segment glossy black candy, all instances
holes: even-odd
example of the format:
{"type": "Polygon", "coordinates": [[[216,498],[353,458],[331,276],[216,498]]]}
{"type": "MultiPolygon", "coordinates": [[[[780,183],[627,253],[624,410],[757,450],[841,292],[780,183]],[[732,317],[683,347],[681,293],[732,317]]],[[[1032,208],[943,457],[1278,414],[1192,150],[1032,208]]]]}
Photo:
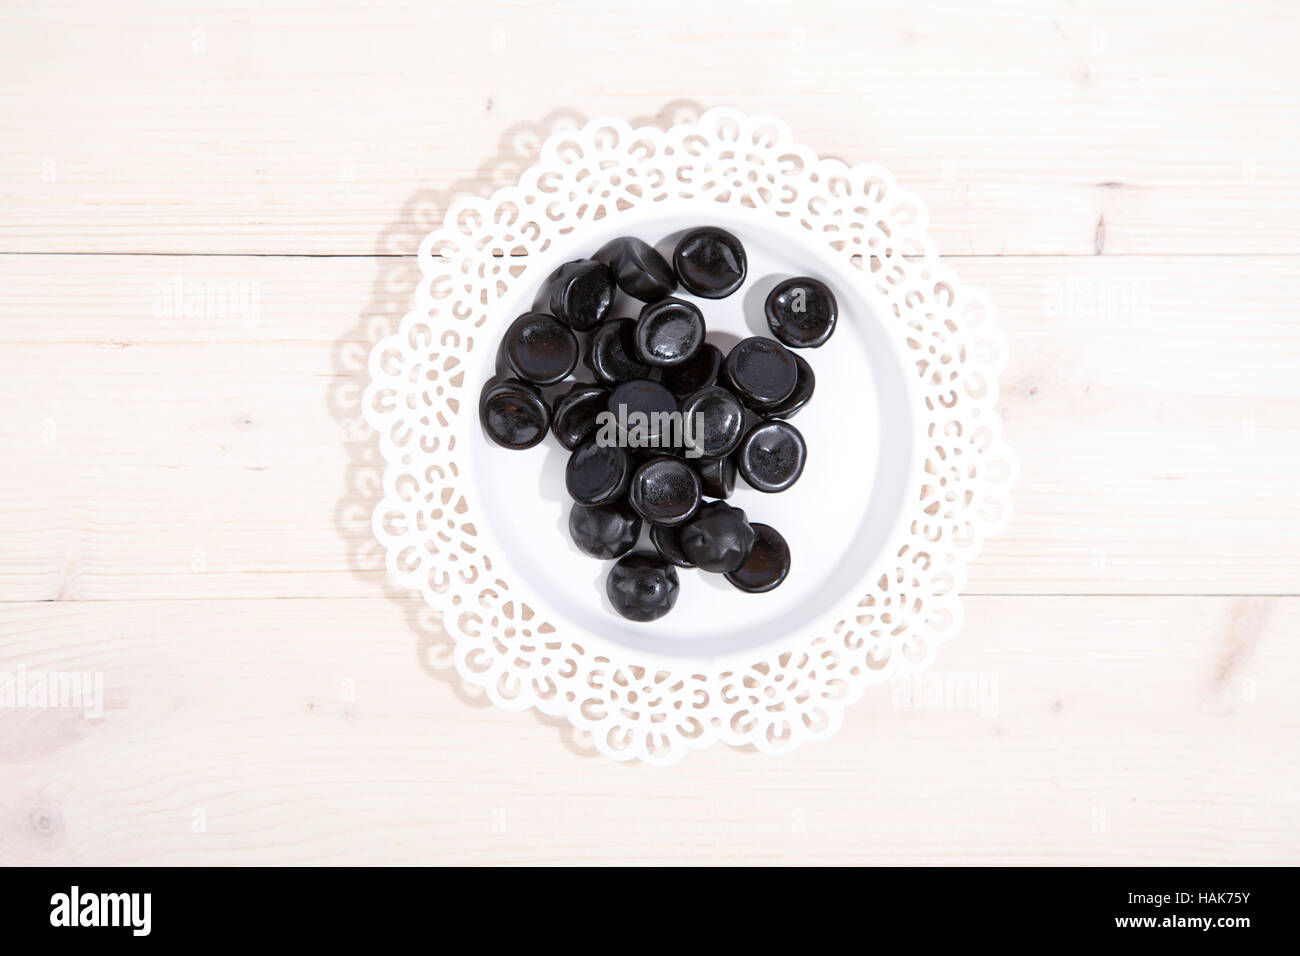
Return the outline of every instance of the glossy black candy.
{"type": "Polygon", "coordinates": [[[750,337],[736,344],[728,354],[724,363],[723,372],[726,383],[748,406],[757,408],[778,403],[786,399],[793,391],[797,382],[798,369],[792,353],[777,341],[763,337],[750,337]]]}
{"type": "Polygon", "coordinates": [[[625,449],[615,446],[603,446],[598,444],[595,437],[590,437],[571,454],[566,466],[566,487],[571,498],[580,504],[589,505],[604,505],[615,501],[626,493],[633,469],[633,459],[625,449]]]}
{"type": "Polygon", "coordinates": [[[607,409],[615,415],[619,435],[626,446],[633,449],[666,448],[672,441],[672,418],[678,410],[678,404],[674,396],[661,384],[648,379],[637,379],[620,384],[610,393],[607,409]]]}
{"type": "Polygon", "coordinates": [[[587,506],[574,503],[569,514],[569,528],[572,539],[581,551],[593,557],[604,559],[616,558],[632,550],[636,545],[642,526],[642,519],[629,508],[621,504],[598,506],[587,506]]]}
{"type": "Polygon", "coordinates": [[[722,369],[723,355],[715,345],[705,342],[689,361],[676,366],[664,369],[661,379],[664,385],[678,397],[683,398],[705,387],[717,384],[722,369]]]}
{"type": "Polygon", "coordinates": [[[579,349],[577,340],[572,331],[555,317],[544,313],[530,312],[517,317],[505,334],[503,345],[504,357],[511,370],[520,378],[538,385],[550,385],[561,381],[572,371],[577,362],[579,349]]]}
{"type": "Polygon", "coordinates": [[[747,270],[747,257],[741,241],[731,233],[716,227],[701,227],[689,231],[679,241],[674,252],[673,263],[679,282],[691,293],[704,298],[718,299],[732,294],[743,284],[747,270]]]}
{"type": "Polygon", "coordinates": [[[550,293],[550,308],[552,313],[576,331],[591,331],[607,318],[615,293],[615,281],[612,271],[604,263],[590,259],[579,259],[562,265],[551,278],[550,293]]]}
{"type": "Polygon", "coordinates": [[[579,383],[554,400],[552,415],[552,430],[562,446],[571,451],[598,430],[598,415],[607,410],[611,390],[605,386],[579,383]]]}
{"type": "Polygon", "coordinates": [[[613,386],[625,381],[648,377],[652,370],[638,359],[635,352],[635,321],[629,317],[605,321],[592,334],[588,342],[584,362],[599,383],[613,386]]]}
{"type": "Polygon", "coordinates": [[[701,489],[698,476],[693,467],[681,459],[663,456],[645,462],[638,467],[632,477],[627,498],[637,513],[652,523],[672,526],[681,524],[692,517],[701,502],[701,489]]]}
{"type": "Polygon", "coordinates": [[[704,342],[705,324],[702,313],[693,303],[675,298],[667,298],[644,305],[637,321],[635,336],[636,353],[639,360],[652,367],[667,368],[684,364],[694,357],[704,342]]]}
{"type": "Polygon", "coordinates": [[[595,253],[594,258],[608,265],[621,289],[631,297],[648,302],[656,300],[672,294],[676,287],[676,278],[670,265],[653,247],[636,237],[621,237],[606,243],[595,253]]]}
{"type": "Polygon", "coordinates": [[[776,338],[791,348],[812,348],[821,346],[832,336],[837,319],[838,308],[835,296],[825,284],[811,277],[793,277],[778,284],[766,298],[764,310],[768,324],[776,338]]]}
{"type": "Polygon", "coordinates": [[[727,389],[719,386],[710,386],[696,392],[683,401],[681,406],[683,425],[692,448],[705,458],[719,458],[727,456],[738,446],[744,435],[745,413],[740,401],[727,389]]]}
{"type": "Polygon", "coordinates": [[[539,389],[531,384],[511,378],[486,386],[481,394],[480,405],[480,420],[489,438],[497,444],[510,449],[525,449],[536,445],[544,439],[550,423],[550,411],[539,389]]]}
{"type": "Polygon", "coordinates": [[[791,559],[789,548],[784,538],[773,528],[765,524],[755,522],[751,525],[756,534],[756,541],[748,556],[738,570],[726,574],[726,579],[739,590],[751,593],[760,593],[772,590],[784,581],[790,571],[791,559]]]}
{"type": "Polygon", "coordinates": [[[811,399],[815,389],[815,375],[808,362],[796,353],[792,353],[798,369],[795,389],[786,399],[770,407],[765,406],[757,410],[763,417],[787,419],[805,406],[811,399]]]}
{"type": "Polygon", "coordinates": [[[737,472],[734,456],[730,456],[720,459],[700,459],[696,461],[696,467],[701,479],[702,494],[709,498],[724,499],[729,497],[734,489],[737,472]]]}
{"type": "Polygon", "coordinates": [[[615,610],[629,620],[640,622],[652,621],[668,613],[676,603],[679,589],[678,577],[675,569],[656,554],[649,551],[636,551],[622,557],[610,570],[606,584],[606,593],[615,610]]]}
{"type": "Polygon", "coordinates": [[[686,569],[695,567],[682,549],[678,528],[662,525],[651,525],[649,535],[651,541],[658,553],[668,562],[677,567],[686,569]]]}
{"type": "Polygon", "coordinates": [[[771,493],[782,491],[793,485],[801,475],[806,462],[806,445],[802,435],[794,426],[783,421],[773,420],[755,425],[745,436],[736,454],[738,470],[747,483],[759,491],[771,493]]]}
{"type": "Polygon", "coordinates": [[[706,571],[722,573],[737,571],[748,557],[757,537],[743,510],[719,501],[703,505],[695,517],[679,531],[682,552],[697,566],[706,571]]]}

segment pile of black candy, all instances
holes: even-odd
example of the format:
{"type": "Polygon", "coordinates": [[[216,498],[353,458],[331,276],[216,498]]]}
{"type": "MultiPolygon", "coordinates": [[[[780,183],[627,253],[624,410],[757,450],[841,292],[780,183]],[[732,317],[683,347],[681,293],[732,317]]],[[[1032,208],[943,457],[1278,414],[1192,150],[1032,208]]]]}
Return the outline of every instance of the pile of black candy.
{"type": "Polygon", "coordinates": [[[838,307],[833,293],[820,280],[803,276],[785,279],[768,294],[763,311],[774,338],[752,337],[740,341],[726,355],[705,340],[705,318],[696,303],[674,296],[679,284],[698,299],[721,299],[741,289],[747,274],[747,254],[737,237],[721,229],[703,226],[682,235],[670,263],[651,246],[632,236],[609,241],[591,257],[563,264],[549,279],[548,311],[531,311],[515,319],[503,337],[499,363],[506,374],[488,383],[481,396],[480,417],[487,435],[498,445],[516,450],[537,446],[550,430],[570,453],[565,482],[573,502],[568,528],[577,547],[594,557],[616,561],[607,578],[607,594],[615,610],[632,621],[653,621],[673,609],[679,589],[677,567],[720,573],[738,589],[756,594],[776,588],[790,572],[790,551],[783,537],[768,525],[749,521],[744,511],[728,504],[738,474],[760,492],[779,492],[793,485],[803,471],[807,449],[801,433],[786,421],[810,401],[816,380],[809,364],[791,349],[821,347],[834,331],[838,307]],[[611,316],[617,289],[644,303],[636,319],[611,316]],[[571,382],[580,356],[595,382],[571,382]],[[635,550],[645,522],[654,550],[635,550]],[[548,401],[542,390],[568,382],[573,384],[548,401]]]}

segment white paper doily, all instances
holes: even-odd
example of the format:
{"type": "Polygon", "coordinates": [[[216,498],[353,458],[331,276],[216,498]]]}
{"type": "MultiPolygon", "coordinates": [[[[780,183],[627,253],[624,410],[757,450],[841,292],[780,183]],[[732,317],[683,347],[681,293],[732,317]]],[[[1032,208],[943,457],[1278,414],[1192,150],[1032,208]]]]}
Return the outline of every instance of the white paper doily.
{"type": "MultiPolygon", "coordinates": [[[[989,300],[938,261],[922,204],[880,167],[822,159],[793,141],[783,122],[716,108],[667,130],[602,118],[548,139],[535,166],[491,197],[459,199],[418,250],[422,276],[414,309],[371,352],[363,410],[385,457],[384,492],[371,521],[393,580],[424,595],[454,640],[457,671],[503,708],[563,715],[609,757],[665,765],[717,740],[776,753],[833,734],[865,686],[926,667],[961,624],[960,591],[969,562],[1008,519],[1017,462],[1000,435],[997,379],[1008,355],[989,300]],[[592,252],[608,236],[633,233],[652,242],[684,224],[718,224],[736,230],[747,245],[780,242],[812,266],[791,270],[826,275],[848,308],[841,323],[859,322],[882,381],[897,372],[899,388],[879,387],[879,420],[907,431],[907,466],[877,475],[859,527],[845,532],[854,543],[834,569],[840,585],[805,602],[806,613],[740,622],[733,635],[703,646],[663,639],[664,631],[627,632],[584,609],[593,581],[554,586],[555,569],[536,550],[565,544],[562,522],[551,521],[551,539],[526,547],[513,526],[528,514],[502,515],[501,476],[531,452],[484,456],[476,406],[502,332],[558,263],[592,252]]],[[[803,416],[817,416],[823,378],[819,368],[819,392],[803,416]]],[[[536,492],[516,476],[522,497],[536,492]]],[[[723,607],[721,595],[698,607],[723,607]]]]}

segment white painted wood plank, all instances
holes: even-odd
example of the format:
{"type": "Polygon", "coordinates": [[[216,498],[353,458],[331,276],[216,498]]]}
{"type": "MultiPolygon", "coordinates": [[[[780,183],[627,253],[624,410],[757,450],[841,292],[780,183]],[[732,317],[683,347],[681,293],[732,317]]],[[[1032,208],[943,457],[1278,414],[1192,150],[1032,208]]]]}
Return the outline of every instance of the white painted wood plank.
{"type": "Polygon", "coordinates": [[[966,706],[900,685],[878,687],[852,708],[838,736],[778,758],[721,747],[692,754],[671,770],[614,764],[556,725],[485,706],[446,671],[425,666],[445,638],[412,601],[356,600],[54,603],[0,606],[0,669],[101,671],[108,706],[98,720],[67,710],[0,710],[0,862],[122,865],[126,863],[726,862],[1159,864],[1300,863],[1300,766],[1297,761],[1300,599],[978,597],[969,599],[967,630],[941,652],[934,678],[983,681],[985,695],[966,706]]]}
{"type": "Polygon", "coordinates": [[[1284,0],[1223,4],[1211,1],[1139,5],[1122,2],[850,3],[778,0],[748,4],[742,18],[725,6],[666,0],[649,15],[620,25],[597,0],[540,3],[506,0],[468,5],[279,3],[233,6],[151,1],[117,9],[76,0],[61,5],[9,4],[0,13],[0,120],[7,146],[0,156],[0,251],[237,252],[377,252],[390,225],[437,220],[450,194],[513,181],[539,134],[576,115],[651,118],[688,94],[694,107],[726,104],[784,116],[802,141],[823,154],[884,164],[928,202],[939,246],[949,253],[1300,252],[1300,133],[1291,118],[1300,110],[1299,10],[1284,0]]]}

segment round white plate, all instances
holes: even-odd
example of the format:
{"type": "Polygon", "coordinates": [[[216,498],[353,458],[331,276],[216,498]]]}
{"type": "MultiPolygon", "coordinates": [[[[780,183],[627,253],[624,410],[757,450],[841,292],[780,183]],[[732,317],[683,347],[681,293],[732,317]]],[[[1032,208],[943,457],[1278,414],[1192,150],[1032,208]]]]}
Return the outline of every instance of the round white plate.
{"type": "MultiPolygon", "coordinates": [[[[921,205],[882,169],[818,159],[774,119],[713,109],[695,121],[661,130],[601,119],[547,141],[538,165],[489,199],[465,198],[421,245],[416,308],[372,352],[364,409],[388,465],[373,525],[396,581],[421,591],[456,640],[456,667],[501,706],[564,715],[610,757],[668,763],[717,739],[776,752],[834,732],[846,706],[870,684],[926,666],[960,624],[959,591],[968,561],[1008,517],[1016,461],[999,434],[996,375],[1007,355],[988,300],[937,261],[921,205]],[[675,609],[655,623],[629,623],[610,608],[603,585],[611,563],[581,555],[568,537],[563,448],[552,439],[528,451],[505,451],[486,440],[478,420],[477,395],[494,372],[498,342],[512,319],[535,305],[556,265],[591,254],[610,237],[636,235],[670,254],[677,233],[698,225],[721,225],[741,238],[750,259],[745,287],[725,300],[699,300],[712,340],[724,350],[746,335],[768,334],[761,305],[772,285],[791,274],[819,277],[835,291],[842,315],[828,345],[802,353],[817,373],[815,397],[793,420],[808,441],[808,464],[798,484],[778,495],[758,493],[739,480],[732,502],[784,534],[793,552],[791,574],[780,587],[762,596],[738,592],[719,576],[686,569],[675,609]]],[[[640,304],[620,297],[614,315],[635,316],[640,304]]]]}

